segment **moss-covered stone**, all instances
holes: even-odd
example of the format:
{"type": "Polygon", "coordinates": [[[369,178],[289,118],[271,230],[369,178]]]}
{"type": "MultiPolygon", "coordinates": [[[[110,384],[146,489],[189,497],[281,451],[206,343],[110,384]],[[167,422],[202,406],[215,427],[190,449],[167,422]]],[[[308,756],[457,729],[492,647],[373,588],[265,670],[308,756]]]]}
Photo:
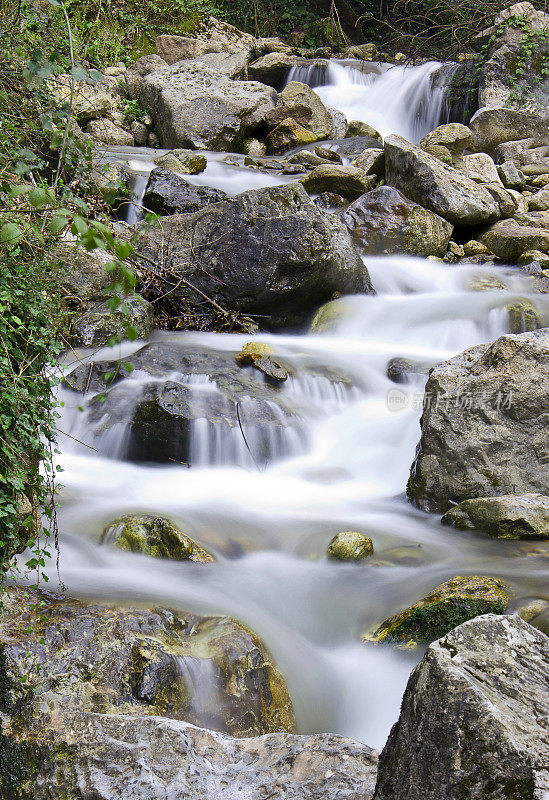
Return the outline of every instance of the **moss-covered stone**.
{"type": "Polygon", "coordinates": [[[372,540],[368,537],[361,533],[352,531],[337,533],[330,542],[327,551],[328,558],[332,560],[345,561],[361,561],[371,555],[372,555],[374,550],[372,540]]]}
{"type": "Polygon", "coordinates": [[[442,524],[462,530],[470,530],[474,529],[487,533],[492,537],[504,539],[549,539],[549,497],[535,492],[522,495],[514,494],[483,498],[472,498],[461,503],[444,514],[441,520],[442,524]]]}
{"type": "Polygon", "coordinates": [[[155,163],[160,166],[178,173],[189,174],[198,174],[204,171],[207,166],[207,159],[204,155],[193,152],[195,151],[184,149],[174,149],[156,158],[155,163]]]}
{"type": "Polygon", "coordinates": [[[110,523],[104,530],[101,537],[101,543],[129,552],[141,553],[158,558],[166,558],[176,560],[188,560],[196,562],[213,562],[213,557],[182,532],[171,522],[164,518],[151,515],[125,515],[110,523]]]}
{"type": "Polygon", "coordinates": [[[395,644],[407,647],[426,644],[438,639],[460,624],[474,617],[488,613],[505,614],[510,598],[509,590],[502,581],[486,576],[457,576],[437,587],[418,602],[383,622],[373,634],[363,633],[362,640],[366,642],[395,644]]]}
{"type": "Polygon", "coordinates": [[[540,319],[538,310],[534,304],[528,300],[521,300],[507,306],[509,318],[509,332],[515,334],[533,331],[543,327],[540,319]]]}
{"type": "Polygon", "coordinates": [[[367,136],[382,142],[382,137],[379,132],[367,123],[361,121],[353,120],[348,123],[345,138],[360,136],[367,136]]]}

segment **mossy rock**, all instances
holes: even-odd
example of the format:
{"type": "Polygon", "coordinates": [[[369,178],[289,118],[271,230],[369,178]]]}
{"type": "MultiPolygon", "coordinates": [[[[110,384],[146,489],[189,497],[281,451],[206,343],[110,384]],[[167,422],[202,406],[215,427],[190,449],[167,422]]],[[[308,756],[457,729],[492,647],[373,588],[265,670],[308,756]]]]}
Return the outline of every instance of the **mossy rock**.
{"type": "Polygon", "coordinates": [[[280,363],[271,357],[274,353],[273,348],[264,343],[258,342],[249,342],[245,344],[240,352],[236,354],[235,358],[238,364],[242,366],[252,366],[262,372],[269,378],[277,382],[284,382],[288,377],[288,372],[280,363]]]}
{"type": "Polygon", "coordinates": [[[330,542],[327,551],[328,558],[332,560],[345,561],[361,561],[372,555],[374,550],[372,540],[368,537],[361,533],[352,531],[337,533],[330,542]]]}
{"type": "Polygon", "coordinates": [[[185,149],[175,149],[160,156],[155,159],[155,164],[178,173],[189,174],[198,174],[204,171],[207,166],[207,159],[204,155],[195,153],[194,151],[185,149]]]}
{"type": "Polygon", "coordinates": [[[510,598],[509,590],[502,581],[486,576],[457,576],[437,587],[418,602],[383,622],[373,634],[367,633],[363,634],[362,641],[367,642],[394,644],[406,647],[427,644],[442,637],[454,628],[472,618],[488,613],[505,614],[510,598]]]}
{"type": "Polygon", "coordinates": [[[374,128],[368,124],[368,123],[356,120],[351,120],[348,124],[347,129],[345,134],[345,138],[349,138],[359,136],[367,136],[382,142],[383,140],[381,134],[374,128]]]}
{"type": "Polygon", "coordinates": [[[172,523],[167,519],[150,515],[124,515],[110,523],[104,530],[100,540],[102,544],[107,544],[115,548],[129,552],[142,553],[157,558],[163,558],[181,561],[186,560],[203,563],[214,561],[213,557],[182,532],[172,523]]]}
{"type": "Polygon", "coordinates": [[[464,501],[444,514],[441,520],[442,524],[462,530],[476,530],[484,532],[495,538],[515,540],[520,539],[549,539],[549,497],[538,493],[529,493],[521,495],[514,494],[471,499],[464,501]]]}
{"type": "Polygon", "coordinates": [[[507,306],[509,318],[509,332],[515,334],[534,331],[542,327],[537,307],[530,301],[526,300],[521,300],[507,306]]]}
{"type": "Polygon", "coordinates": [[[320,307],[314,316],[311,323],[310,332],[315,334],[332,332],[342,322],[349,318],[349,305],[344,298],[337,298],[326,303],[320,307]]]}

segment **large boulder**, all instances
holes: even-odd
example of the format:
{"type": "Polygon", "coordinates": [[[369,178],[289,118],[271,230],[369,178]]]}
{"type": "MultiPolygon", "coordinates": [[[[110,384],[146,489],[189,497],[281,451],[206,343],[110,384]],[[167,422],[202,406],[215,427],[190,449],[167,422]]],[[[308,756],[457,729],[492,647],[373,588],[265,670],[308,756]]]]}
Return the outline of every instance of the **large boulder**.
{"type": "Polygon", "coordinates": [[[186,535],[169,520],[165,518],[146,514],[128,514],[113,520],[105,527],[100,540],[102,544],[127,552],[142,553],[155,558],[162,558],[200,563],[208,563],[214,560],[212,556],[186,535]]]}
{"type": "Polygon", "coordinates": [[[375,800],[455,800],[543,800],[549,790],[547,767],[549,756],[549,729],[547,715],[547,686],[549,679],[549,638],[516,616],[487,615],[465,623],[429,647],[423,659],[411,675],[404,696],[399,720],[393,728],[380,758],[375,800]]]}
{"type": "Polygon", "coordinates": [[[416,603],[383,622],[372,634],[366,633],[362,641],[369,642],[403,645],[409,647],[429,643],[441,637],[463,622],[486,613],[502,614],[506,610],[510,597],[508,590],[504,583],[497,579],[485,576],[456,576],[435,588],[416,603]]]}
{"type": "Polygon", "coordinates": [[[13,732],[2,741],[5,752],[17,757],[17,770],[6,774],[6,800],[79,800],[84,797],[96,800],[176,800],[256,800],[274,795],[279,800],[355,800],[359,790],[361,800],[371,800],[376,780],[377,753],[364,744],[332,734],[298,735],[280,733],[252,738],[235,738],[183,722],[153,716],[129,717],[117,714],[64,713],[53,720],[49,719],[40,736],[25,739],[25,733],[13,732]]]}
{"type": "Polygon", "coordinates": [[[420,145],[422,149],[443,161],[450,166],[455,166],[459,164],[462,158],[464,150],[471,147],[473,139],[471,130],[466,126],[459,123],[450,123],[439,126],[433,131],[429,133],[421,140],[420,145]]]}
{"type": "Polygon", "coordinates": [[[172,64],[187,59],[197,59],[210,54],[243,55],[247,61],[255,49],[256,41],[252,35],[243,32],[233,26],[210,15],[208,19],[202,19],[195,36],[189,37],[167,34],[160,35],[156,40],[156,51],[167,63],[172,64]]]}
{"type": "Polygon", "coordinates": [[[544,64],[549,53],[549,14],[536,10],[530,2],[519,2],[502,11],[495,19],[487,59],[481,68],[479,76],[479,105],[489,107],[512,107],[546,113],[549,106],[549,83],[544,71],[544,64]]]}
{"type": "Polygon", "coordinates": [[[292,67],[296,62],[296,58],[282,52],[272,52],[263,56],[250,64],[248,68],[248,78],[272,86],[277,89],[282,87],[286,77],[292,67]]]}
{"type": "Polygon", "coordinates": [[[499,218],[499,209],[495,200],[487,189],[468,178],[459,170],[445,165],[439,159],[397,135],[391,135],[385,139],[386,171],[386,183],[400,190],[405,196],[427,208],[454,224],[463,226],[494,222],[499,218]]]}
{"type": "Polygon", "coordinates": [[[548,127],[549,113],[542,115],[527,111],[508,108],[480,108],[471,119],[469,126],[473,133],[477,149],[491,152],[499,145],[517,140],[532,139],[540,144],[547,143],[549,138],[548,127]]]}
{"type": "Polygon", "coordinates": [[[134,145],[134,137],[132,133],[117,125],[109,119],[103,118],[90,121],[86,127],[85,132],[91,136],[95,140],[108,145],[130,147],[134,145]]]}
{"type": "MultiPolygon", "coordinates": [[[[349,293],[371,292],[368,273],[341,222],[330,215],[324,215],[310,199],[301,184],[294,184],[247,192],[191,214],[163,218],[162,229],[141,227],[136,249],[155,263],[169,263],[176,280],[183,278],[222,306],[249,314],[261,314],[267,327],[274,328],[304,324],[317,306],[330,299],[334,292],[349,293]]],[[[175,291],[179,295],[196,302],[198,296],[187,284],[181,283],[175,291]]]]}
{"type": "Polygon", "coordinates": [[[442,255],[446,250],[454,227],[444,219],[406,198],[397,190],[388,186],[382,186],[361,196],[341,214],[341,219],[353,236],[362,251],[369,254],[406,253],[419,256],[442,255]]]}
{"type": "Polygon", "coordinates": [[[467,500],[446,512],[441,521],[445,525],[464,530],[476,529],[487,533],[492,537],[504,539],[549,539],[549,496],[534,493],[519,495],[514,494],[497,497],[477,498],[467,500]]]}
{"type": "Polygon", "coordinates": [[[136,338],[145,339],[150,335],[154,324],[153,306],[137,294],[123,299],[119,307],[113,311],[107,301],[100,301],[90,304],[83,314],[71,320],[71,344],[87,347],[99,347],[105,345],[112,340],[120,340],[128,338],[127,333],[129,326],[133,327],[136,334],[136,338]]]}
{"type": "Polygon", "coordinates": [[[141,84],[145,76],[168,68],[168,62],[156,54],[150,54],[141,57],[128,66],[124,76],[127,94],[133,99],[136,98],[141,84]]]}
{"type": "Polygon", "coordinates": [[[2,653],[3,679],[18,681],[29,672],[25,653],[32,646],[35,669],[46,679],[31,710],[51,714],[53,719],[60,711],[91,712],[128,715],[130,719],[152,714],[186,721],[238,736],[251,736],[295,729],[292,705],[283,679],[264,644],[242,624],[229,617],[202,617],[166,609],[119,608],[102,604],[89,604],[61,595],[49,596],[12,588],[5,595],[0,631],[0,648],[2,653]],[[200,680],[202,697],[195,697],[200,680]],[[41,634],[40,641],[35,640],[37,627],[41,634]]]}
{"type": "Polygon", "coordinates": [[[181,61],[161,71],[150,73],[142,79],[137,88],[137,99],[141,106],[151,113],[162,146],[169,148],[185,147],[215,150],[239,150],[244,140],[264,121],[266,113],[274,107],[276,94],[274,89],[253,81],[234,81],[208,65],[195,61],[181,61]]]}
{"type": "Polygon", "coordinates": [[[279,101],[281,105],[291,106],[300,105],[305,106],[311,110],[311,117],[307,125],[318,138],[328,138],[332,135],[333,129],[333,119],[329,111],[324,105],[319,97],[312,88],[305,84],[298,81],[290,81],[284,88],[280,94],[279,101]]]}
{"type": "Polygon", "coordinates": [[[535,250],[545,253],[549,253],[549,228],[525,224],[523,223],[529,221],[535,222],[530,215],[524,214],[522,220],[514,219],[500,220],[482,232],[478,238],[487,248],[505,262],[512,264],[516,263],[520,256],[527,251],[535,250]]]}
{"type": "Polygon", "coordinates": [[[151,171],[143,199],[144,206],[153,212],[164,215],[195,212],[210,204],[224,200],[227,196],[223,191],[207,186],[198,186],[190,183],[182,177],[169,169],[158,167],[151,171]]]}
{"type": "Polygon", "coordinates": [[[53,259],[59,261],[59,277],[63,294],[63,300],[79,310],[92,300],[97,300],[104,297],[105,291],[112,281],[112,277],[105,269],[106,265],[112,261],[112,255],[102,250],[88,251],[74,241],[62,240],[57,246],[53,254],[53,259]]]}
{"type": "Polygon", "coordinates": [[[549,493],[549,476],[547,470],[547,425],[549,410],[549,387],[544,377],[549,369],[549,328],[533,332],[504,336],[489,345],[479,345],[451,359],[431,371],[426,387],[426,401],[421,423],[422,433],[408,488],[409,495],[420,508],[430,511],[446,511],[453,505],[469,498],[532,492],[549,493]]]}

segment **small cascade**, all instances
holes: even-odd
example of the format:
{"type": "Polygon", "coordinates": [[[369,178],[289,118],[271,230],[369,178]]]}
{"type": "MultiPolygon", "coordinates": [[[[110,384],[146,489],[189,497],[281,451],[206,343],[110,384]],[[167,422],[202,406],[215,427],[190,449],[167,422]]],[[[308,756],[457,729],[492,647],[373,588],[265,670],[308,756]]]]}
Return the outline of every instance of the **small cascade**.
{"type": "Polygon", "coordinates": [[[190,699],[190,706],[189,710],[194,718],[195,724],[206,727],[215,727],[221,708],[221,694],[219,690],[219,684],[215,666],[211,659],[199,658],[191,656],[176,656],[177,668],[188,692],[190,699]]]}
{"type": "Polygon", "coordinates": [[[293,81],[297,81],[305,84],[312,88],[320,86],[326,85],[327,81],[326,79],[329,68],[328,62],[324,61],[317,61],[309,64],[303,64],[297,65],[291,68],[286,79],[286,83],[293,81]]]}

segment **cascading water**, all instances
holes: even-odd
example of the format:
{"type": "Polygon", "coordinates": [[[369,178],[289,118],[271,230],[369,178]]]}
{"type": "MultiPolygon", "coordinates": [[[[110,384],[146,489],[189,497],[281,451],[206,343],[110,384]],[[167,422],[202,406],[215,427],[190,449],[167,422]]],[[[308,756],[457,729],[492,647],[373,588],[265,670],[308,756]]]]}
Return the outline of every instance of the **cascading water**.
{"type": "Polygon", "coordinates": [[[340,62],[330,61],[326,67],[316,65],[293,67],[287,80],[298,80],[306,83],[313,88],[325,104],[343,112],[349,121],[356,120],[368,123],[385,136],[389,134],[398,134],[413,142],[417,142],[440,123],[444,105],[445,86],[433,85],[432,76],[442,65],[438,62],[429,62],[419,67],[405,66],[394,66],[379,72],[371,71],[365,72],[353,66],[340,62]]]}
{"type": "MultiPolygon", "coordinates": [[[[417,655],[358,643],[360,633],[420,598],[424,593],[453,575],[488,571],[509,580],[519,597],[543,596],[547,586],[547,567],[542,558],[525,558],[521,543],[495,541],[441,527],[438,517],[420,512],[407,502],[404,491],[418,440],[424,378],[421,374],[398,386],[387,378],[387,364],[400,356],[430,367],[475,344],[492,340],[507,330],[507,305],[520,297],[529,297],[546,325],[549,321],[548,296],[529,294],[529,280],[519,270],[439,263],[396,256],[365,259],[377,295],[345,297],[335,303],[331,326],[321,334],[259,336],[289,368],[290,378],[276,393],[262,395],[282,440],[256,441],[248,424],[235,424],[235,402],[219,407],[220,373],[197,366],[195,372],[180,365],[154,374],[143,364],[108,390],[104,404],[91,400],[97,391],[84,375],[85,395],[63,388],[59,463],[63,470],[59,491],[60,577],[71,595],[166,606],[202,613],[232,614],[254,629],[267,644],[286,679],[294,704],[300,732],[334,731],[381,748],[398,712],[403,689],[417,655]],[[147,459],[125,460],[132,434],[132,413],[145,392],[162,392],[168,384],[192,408],[216,407],[231,418],[225,425],[196,412],[185,436],[189,459],[147,459]],[[128,511],[167,516],[217,558],[211,565],[166,561],[118,551],[97,543],[106,524],[128,511]],[[326,546],[335,532],[361,530],[374,540],[375,556],[364,566],[327,561],[326,546]],[[480,278],[496,276],[506,291],[472,291],[480,278]]],[[[438,122],[441,98],[428,87],[435,63],[416,68],[395,67],[371,78],[341,64],[329,64],[327,84],[315,87],[321,97],[354,119],[363,119],[385,133],[395,132],[416,140],[438,122]]],[[[171,346],[180,362],[188,351],[207,355],[206,364],[229,363],[251,337],[238,334],[156,333],[150,346],[171,346]]],[[[230,194],[294,179],[228,164],[222,154],[208,154],[208,170],[187,180],[224,189],[230,194]]],[[[194,708],[198,716],[209,709],[217,687],[205,664],[187,660],[180,664],[181,675],[194,691],[194,708]]],[[[144,341],[95,352],[81,350],[65,359],[66,374],[78,366],[136,357],[144,341]]],[[[144,174],[153,168],[154,151],[113,153],[114,160],[135,159],[144,174]]],[[[259,380],[248,366],[241,374],[259,380]]]]}

